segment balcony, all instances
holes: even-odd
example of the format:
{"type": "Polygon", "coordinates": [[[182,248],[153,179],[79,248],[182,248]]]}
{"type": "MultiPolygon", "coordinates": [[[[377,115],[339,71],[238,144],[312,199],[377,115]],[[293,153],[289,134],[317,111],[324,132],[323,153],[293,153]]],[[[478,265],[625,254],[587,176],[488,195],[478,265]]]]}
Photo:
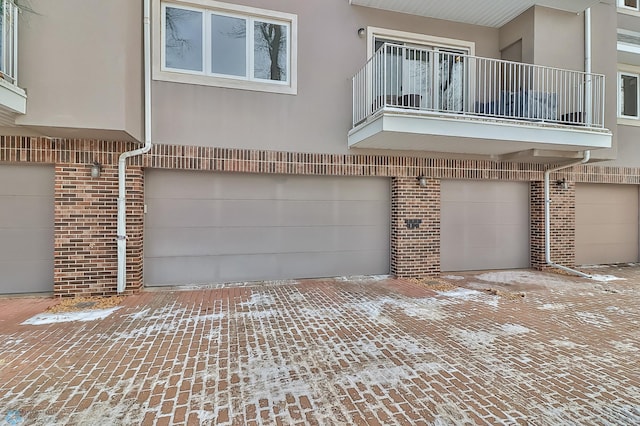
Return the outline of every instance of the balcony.
{"type": "Polygon", "coordinates": [[[528,152],[549,152],[551,157],[572,156],[578,151],[611,147],[611,134],[604,126],[604,76],[428,49],[385,43],[353,78],[353,127],[349,133],[349,147],[356,148],[407,150],[479,155],[502,159],[521,156],[528,152]]]}
{"type": "Polygon", "coordinates": [[[26,111],[26,94],[24,90],[18,87],[17,74],[18,8],[12,0],[0,0],[0,125],[13,125],[15,114],[24,114],[26,111]]]}

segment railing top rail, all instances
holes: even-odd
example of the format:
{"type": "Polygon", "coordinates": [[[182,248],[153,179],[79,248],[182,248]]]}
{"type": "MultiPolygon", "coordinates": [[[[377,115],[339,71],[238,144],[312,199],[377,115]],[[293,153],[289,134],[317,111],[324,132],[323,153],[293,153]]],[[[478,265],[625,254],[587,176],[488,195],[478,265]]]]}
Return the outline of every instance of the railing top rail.
{"type": "MultiPolygon", "coordinates": [[[[437,51],[438,54],[474,59],[479,60],[484,60],[502,64],[515,65],[530,67],[552,71],[568,72],[577,74],[595,76],[605,78],[604,74],[594,73],[588,73],[584,71],[566,69],[542,65],[511,61],[500,59],[477,56],[464,53],[441,51],[437,51]]],[[[374,54],[374,55],[367,60],[367,64],[373,60],[378,53],[384,48],[388,46],[405,50],[424,52],[434,52],[434,50],[427,47],[407,46],[388,42],[384,42],[380,47],[374,54]]]]}

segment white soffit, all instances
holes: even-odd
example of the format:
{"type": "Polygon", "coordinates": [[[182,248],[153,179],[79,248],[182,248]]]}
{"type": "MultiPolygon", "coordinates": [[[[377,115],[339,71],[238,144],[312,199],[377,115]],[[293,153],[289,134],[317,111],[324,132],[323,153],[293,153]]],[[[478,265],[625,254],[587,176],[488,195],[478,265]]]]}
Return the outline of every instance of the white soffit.
{"type": "Polygon", "coordinates": [[[575,13],[581,12],[599,2],[599,0],[473,0],[349,0],[351,4],[410,14],[471,24],[492,27],[500,27],[512,20],[531,7],[537,5],[575,13]]]}

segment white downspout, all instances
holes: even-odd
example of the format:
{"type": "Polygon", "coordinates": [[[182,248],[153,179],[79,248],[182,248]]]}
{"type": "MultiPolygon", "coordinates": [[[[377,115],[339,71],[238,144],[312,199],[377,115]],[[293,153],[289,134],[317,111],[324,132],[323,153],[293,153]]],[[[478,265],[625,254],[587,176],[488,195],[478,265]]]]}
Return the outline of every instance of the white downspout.
{"type": "Polygon", "coordinates": [[[550,206],[551,202],[550,195],[550,174],[559,170],[586,163],[590,160],[590,151],[584,151],[583,156],[581,160],[564,165],[549,169],[544,172],[544,199],[545,203],[544,208],[544,224],[545,246],[545,258],[546,264],[559,269],[587,278],[591,278],[591,276],[580,271],[554,263],[551,259],[550,236],[550,206]]]}
{"type": "Polygon", "coordinates": [[[591,55],[592,47],[592,39],[591,10],[589,7],[585,12],[585,24],[584,22],[585,30],[585,53],[584,51],[585,59],[585,71],[586,75],[585,88],[585,124],[590,127],[592,123],[592,80],[591,76],[592,68],[592,59],[591,55]]]}
{"type": "MultiPolygon", "coordinates": [[[[590,156],[590,151],[584,151],[582,160],[554,168],[546,170],[544,174],[544,180],[545,220],[544,224],[545,228],[545,260],[547,265],[587,278],[592,278],[592,276],[571,268],[556,264],[551,260],[550,237],[550,205],[551,201],[550,196],[550,173],[577,165],[588,163],[590,156]]],[[[584,48],[586,81],[585,82],[585,125],[591,125],[592,116],[591,75],[592,68],[591,47],[592,43],[591,14],[591,8],[586,8],[584,18],[585,34],[584,32],[585,44],[584,48]]]]}
{"type": "Polygon", "coordinates": [[[143,34],[144,42],[144,140],[145,145],[141,148],[122,153],[119,158],[118,171],[118,190],[119,188],[118,201],[117,232],[117,257],[118,261],[117,282],[117,293],[123,293],[126,288],[126,242],[127,238],[126,233],[126,160],[131,157],[145,154],[152,148],[151,127],[151,71],[150,65],[151,60],[150,15],[150,0],[144,0],[143,34]]]}

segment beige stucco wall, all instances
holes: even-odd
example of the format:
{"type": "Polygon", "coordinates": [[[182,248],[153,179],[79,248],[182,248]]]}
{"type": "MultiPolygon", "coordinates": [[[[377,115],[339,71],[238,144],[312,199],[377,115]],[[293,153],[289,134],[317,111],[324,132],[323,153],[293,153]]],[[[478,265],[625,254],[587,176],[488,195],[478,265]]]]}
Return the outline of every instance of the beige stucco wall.
{"type": "Polygon", "coordinates": [[[117,139],[141,139],[142,124],[142,1],[138,0],[31,0],[30,6],[36,13],[25,12],[21,16],[19,38],[20,47],[19,66],[20,86],[25,88],[28,94],[27,114],[17,119],[16,124],[29,127],[49,136],[102,137],[117,139]]]}
{"type": "Polygon", "coordinates": [[[534,36],[535,8],[532,7],[499,29],[499,46],[500,50],[504,50],[518,41],[522,40],[522,62],[534,64],[534,36]]]}
{"type": "MultiPolygon", "coordinates": [[[[298,0],[284,0],[268,4],[263,0],[240,0],[236,3],[298,14],[298,95],[275,94],[155,81],[153,85],[153,105],[154,140],[160,143],[265,149],[328,153],[348,153],[347,134],[351,127],[352,107],[351,77],[365,64],[367,57],[367,40],[356,35],[358,28],[371,26],[457,39],[476,41],[476,54],[480,56],[499,57],[497,29],[460,24],[354,6],[343,0],[302,1],[298,0]]],[[[368,151],[356,150],[361,154],[368,151]]]]}

